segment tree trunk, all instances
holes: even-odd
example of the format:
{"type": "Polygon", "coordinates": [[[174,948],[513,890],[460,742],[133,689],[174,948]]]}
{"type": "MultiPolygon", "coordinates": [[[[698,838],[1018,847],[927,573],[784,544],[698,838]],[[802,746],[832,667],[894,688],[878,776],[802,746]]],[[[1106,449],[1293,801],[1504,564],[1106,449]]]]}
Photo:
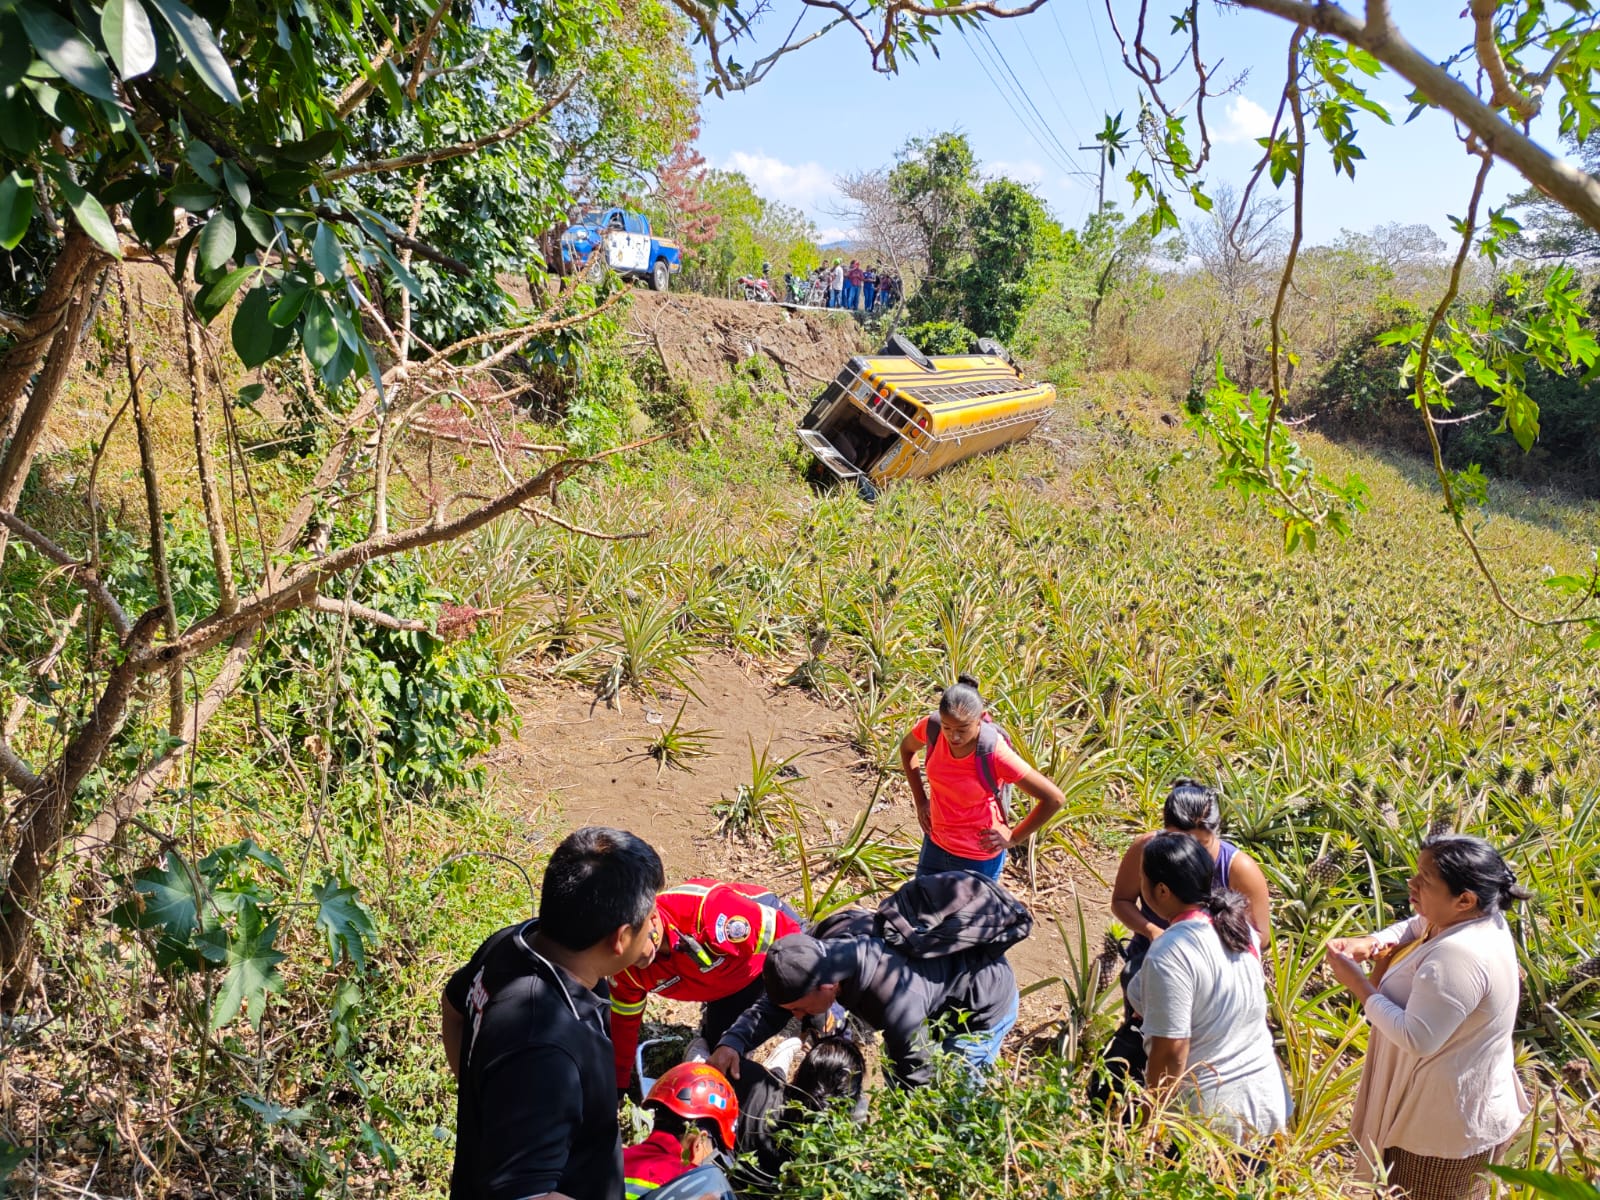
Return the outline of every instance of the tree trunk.
{"type": "Polygon", "coordinates": [[[37,919],[36,906],[64,838],[67,819],[77,787],[100,760],[123,723],[129,702],[140,680],[137,659],[147,651],[163,619],[159,607],[141,616],[122,648],[123,660],[112,670],[91,716],[76,732],[59,759],[15,804],[22,823],[5,885],[0,892],[0,1008],[12,1012],[27,990],[33,963],[33,929],[37,919]]]}
{"type": "MultiPolygon", "coordinates": [[[[28,323],[31,329],[38,323],[39,331],[35,336],[25,333],[0,364],[0,412],[8,413],[16,405],[45,343],[47,328],[54,327],[46,359],[0,461],[0,511],[14,513],[47,423],[47,419],[76,355],[79,331],[93,302],[87,284],[90,270],[102,264],[105,257],[90,245],[86,251],[75,249],[75,238],[87,245],[87,239],[75,230],[68,237],[35,317],[28,323]],[[58,300],[52,296],[59,281],[68,292],[58,300]]],[[[0,558],[4,553],[9,531],[0,528],[0,558]]]]}
{"type": "Polygon", "coordinates": [[[100,254],[86,235],[74,225],[67,236],[34,312],[24,326],[13,346],[0,359],[0,437],[9,437],[19,410],[19,403],[28,383],[64,321],[68,306],[79,293],[81,280],[100,254]]]}

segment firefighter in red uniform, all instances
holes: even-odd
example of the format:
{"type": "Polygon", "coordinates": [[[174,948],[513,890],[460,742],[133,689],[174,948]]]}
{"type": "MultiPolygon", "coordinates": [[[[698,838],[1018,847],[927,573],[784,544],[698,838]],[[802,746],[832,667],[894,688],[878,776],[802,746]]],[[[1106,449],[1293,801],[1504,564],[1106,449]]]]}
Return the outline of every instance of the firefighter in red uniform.
{"type": "Polygon", "coordinates": [[[755,885],[700,878],[658,893],[651,932],[657,952],[611,980],[611,1027],[618,1092],[627,1089],[633,1073],[635,1051],[648,995],[658,994],[674,1000],[704,1003],[700,1033],[708,1048],[716,1045],[729,1026],[766,992],[761,978],[766,952],[778,938],[803,930],[798,914],[768,889],[755,885]]]}

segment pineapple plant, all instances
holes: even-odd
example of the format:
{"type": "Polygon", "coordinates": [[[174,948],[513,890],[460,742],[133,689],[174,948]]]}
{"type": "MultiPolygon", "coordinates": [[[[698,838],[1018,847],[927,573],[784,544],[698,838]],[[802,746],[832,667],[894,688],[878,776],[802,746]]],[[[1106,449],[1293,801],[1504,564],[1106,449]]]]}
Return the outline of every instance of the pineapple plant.
{"type": "Polygon", "coordinates": [[[1102,939],[1102,949],[1096,960],[1100,991],[1108,990],[1119,976],[1124,955],[1123,941],[1118,937],[1114,927],[1106,930],[1102,939]]]}
{"type": "Polygon", "coordinates": [[[1433,817],[1427,829],[1425,838],[1431,838],[1443,836],[1454,832],[1458,816],[1456,812],[1448,808],[1441,808],[1433,817]]]}
{"type": "Polygon", "coordinates": [[[1335,841],[1328,845],[1327,849],[1308,865],[1306,873],[1308,879],[1318,884],[1326,885],[1332,883],[1342,876],[1347,868],[1353,843],[1347,844],[1341,841],[1335,841]]]}
{"type": "Polygon", "coordinates": [[[1519,796],[1524,797],[1531,795],[1538,780],[1537,776],[1533,769],[1525,765],[1517,771],[1515,790],[1519,796]]]}
{"type": "Polygon", "coordinates": [[[1576,966],[1558,986],[1558,992],[1564,994],[1589,981],[1600,978],[1600,954],[1595,954],[1576,966]]]}

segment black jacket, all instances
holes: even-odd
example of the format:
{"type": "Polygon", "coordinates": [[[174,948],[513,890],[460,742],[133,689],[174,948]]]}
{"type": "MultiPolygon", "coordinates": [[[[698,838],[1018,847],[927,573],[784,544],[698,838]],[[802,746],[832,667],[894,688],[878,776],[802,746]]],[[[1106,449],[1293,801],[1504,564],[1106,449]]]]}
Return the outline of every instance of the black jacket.
{"type": "MultiPolygon", "coordinates": [[[[1004,951],[1031,931],[1032,914],[1002,888],[969,871],[913,880],[884,902],[876,914],[848,908],[822,921],[811,934],[826,944],[831,975],[839,979],[839,1004],[883,1035],[889,1079],[902,1085],[919,1086],[932,1080],[933,1050],[942,1037],[927,1027],[942,1018],[963,1018],[967,1029],[980,1032],[994,1027],[1015,1002],[1017,983],[1004,951]]],[[[721,1041],[744,1055],[779,1032],[789,1020],[789,1013],[765,996],[736,1021],[721,1041]]]]}

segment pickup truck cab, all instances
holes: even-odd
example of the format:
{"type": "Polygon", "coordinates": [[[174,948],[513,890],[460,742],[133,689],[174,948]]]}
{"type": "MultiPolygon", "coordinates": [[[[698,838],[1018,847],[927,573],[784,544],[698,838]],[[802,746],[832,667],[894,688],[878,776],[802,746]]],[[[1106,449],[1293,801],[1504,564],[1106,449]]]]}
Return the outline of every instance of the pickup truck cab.
{"type": "Polygon", "coordinates": [[[682,268],[682,251],[675,242],[654,236],[647,216],[620,208],[585,211],[563,234],[560,242],[563,270],[572,273],[587,271],[599,275],[607,266],[623,276],[648,279],[653,289],[659,292],[668,290],[670,278],[682,268]]]}

